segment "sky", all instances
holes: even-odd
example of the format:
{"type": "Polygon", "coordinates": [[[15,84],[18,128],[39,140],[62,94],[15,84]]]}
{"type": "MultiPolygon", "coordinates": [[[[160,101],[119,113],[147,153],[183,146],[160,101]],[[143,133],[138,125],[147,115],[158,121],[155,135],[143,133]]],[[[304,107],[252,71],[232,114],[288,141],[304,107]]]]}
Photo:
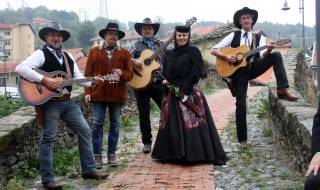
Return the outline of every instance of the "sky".
{"type": "MultiPolygon", "coordinates": [[[[79,14],[82,21],[85,17],[89,20],[92,20],[101,15],[104,17],[111,19],[116,19],[122,22],[132,21],[137,22],[141,22],[145,17],[149,17],[154,20],[160,19],[163,22],[184,22],[193,16],[197,17],[198,21],[219,21],[224,23],[228,22],[232,22],[234,12],[245,6],[255,9],[259,12],[258,22],[262,22],[266,21],[276,23],[287,24],[293,24],[302,23],[302,15],[299,10],[299,5],[301,0],[286,0],[291,10],[286,11],[280,10],[284,5],[284,0],[156,0],[158,1],[152,0],[0,0],[0,9],[5,9],[8,5],[14,9],[22,7],[22,4],[29,7],[36,7],[41,5],[45,5],[49,9],[73,11],[79,14]],[[102,11],[100,11],[100,5],[102,5],[102,11]]],[[[306,26],[315,26],[315,0],[304,0],[304,21],[306,26]]]]}

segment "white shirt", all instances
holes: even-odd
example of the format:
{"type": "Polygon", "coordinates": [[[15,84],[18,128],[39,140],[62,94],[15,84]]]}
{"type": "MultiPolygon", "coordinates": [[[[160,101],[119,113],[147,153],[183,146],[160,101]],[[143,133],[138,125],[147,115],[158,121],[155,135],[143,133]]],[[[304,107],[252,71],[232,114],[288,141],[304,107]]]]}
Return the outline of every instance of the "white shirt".
{"type": "MultiPolygon", "coordinates": [[[[34,70],[32,69],[36,68],[40,68],[43,65],[45,61],[45,57],[43,51],[39,49],[40,50],[37,50],[31,55],[17,66],[15,70],[18,74],[32,82],[39,82],[45,77],[34,70]]],[[[71,54],[67,52],[69,56],[72,60],[74,63],[74,74],[73,78],[75,79],[79,79],[84,78],[78,67],[71,54]]],[[[51,48],[47,47],[54,55],[61,65],[63,64],[63,58],[58,58],[55,51],[51,48]]],[[[91,86],[91,82],[80,83],[81,86],[89,87],[91,86]]]]}
{"type": "MultiPolygon", "coordinates": [[[[221,41],[219,43],[212,47],[212,49],[219,49],[227,47],[230,47],[233,39],[234,37],[234,32],[232,32],[221,41]]],[[[247,45],[245,41],[246,41],[246,38],[244,36],[245,32],[242,28],[241,30],[241,34],[240,45],[244,45],[245,44],[247,45]]],[[[266,39],[262,34],[259,43],[259,47],[265,46],[266,44],[266,39]]],[[[250,47],[252,43],[252,36],[253,32],[251,31],[249,33],[248,31],[248,36],[250,47]]],[[[260,51],[260,57],[262,57],[263,53],[267,50],[262,50],[264,51],[260,51]]]]}

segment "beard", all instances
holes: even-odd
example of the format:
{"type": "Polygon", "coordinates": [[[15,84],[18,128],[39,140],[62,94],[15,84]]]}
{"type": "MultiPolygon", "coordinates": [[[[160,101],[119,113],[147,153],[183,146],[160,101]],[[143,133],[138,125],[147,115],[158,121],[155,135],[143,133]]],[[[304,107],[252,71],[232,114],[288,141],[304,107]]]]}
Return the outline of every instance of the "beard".
{"type": "Polygon", "coordinates": [[[60,42],[52,42],[47,44],[54,49],[61,49],[62,45],[62,43],[60,42]]]}

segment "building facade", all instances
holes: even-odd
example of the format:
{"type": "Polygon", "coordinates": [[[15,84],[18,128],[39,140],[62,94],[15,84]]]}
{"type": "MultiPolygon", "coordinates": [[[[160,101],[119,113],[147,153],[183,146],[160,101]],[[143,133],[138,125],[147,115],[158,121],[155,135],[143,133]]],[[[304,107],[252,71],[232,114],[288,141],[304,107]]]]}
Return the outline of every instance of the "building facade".
{"type": "MultiPolygon", "coordinates": [[[[32,54],[35,50],[35,33],[31,25],[22,23],[18,24],[10,24],[0,23],[0,51],[2,51],[6,59],[5,60],[7,64],[14,63],[19,63],[23,60],[25,59],[32,54]]],[[[1,58],[0,63],[3,63],[3,58],[1,58]]]]}

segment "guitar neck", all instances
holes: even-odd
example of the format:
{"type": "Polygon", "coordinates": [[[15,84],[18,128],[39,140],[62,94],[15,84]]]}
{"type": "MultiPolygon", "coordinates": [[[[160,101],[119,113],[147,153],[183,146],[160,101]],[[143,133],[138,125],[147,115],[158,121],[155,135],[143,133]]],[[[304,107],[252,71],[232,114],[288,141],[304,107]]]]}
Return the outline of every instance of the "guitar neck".
{"type": "Polygon", "coordinates": [[[165,48],[171,43],[172,43],[172,42],[174,38],[172,37],[169,39],[159,48],[151,55],[149,59],[152,61],[152,60],[156,59],[165,48]]]}
{"type": "Polygon", "coordinates": [[[245,53],[244,54],[245,57],[247,57],[255,54],[267,48],[267,46],[261,46],[263,47],[259,47],[255,49],[249,51],[245,53]]]}
{"type": "Polygon", "coordinates": [[[62,82],[62,86],[70,86],[74,84],[78,84],[86,82],[90,82],[94,81],[94,77],[85,77],[87,78],[73,79],[65,80],[62,82]]]}

